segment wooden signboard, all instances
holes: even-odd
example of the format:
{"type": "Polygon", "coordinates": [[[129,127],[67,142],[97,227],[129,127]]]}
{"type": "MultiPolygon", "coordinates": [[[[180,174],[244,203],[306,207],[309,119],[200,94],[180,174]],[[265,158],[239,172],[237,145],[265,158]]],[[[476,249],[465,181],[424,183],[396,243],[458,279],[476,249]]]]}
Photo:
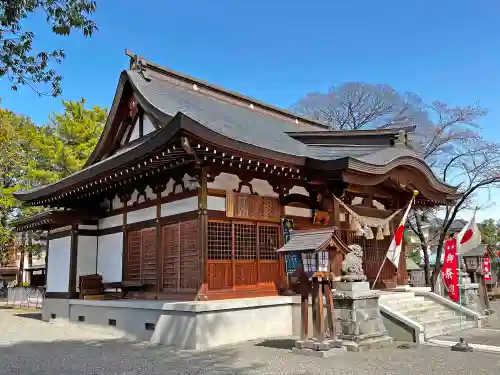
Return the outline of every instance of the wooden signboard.
{"type": "Polygon", "coordinates": [[[249,194],[240,193],[228,191],[226,195],[226,216],[236,218],[275,221],[280,222],[280,206],[278,198],[269,197],[265,197],[249,194]]]}

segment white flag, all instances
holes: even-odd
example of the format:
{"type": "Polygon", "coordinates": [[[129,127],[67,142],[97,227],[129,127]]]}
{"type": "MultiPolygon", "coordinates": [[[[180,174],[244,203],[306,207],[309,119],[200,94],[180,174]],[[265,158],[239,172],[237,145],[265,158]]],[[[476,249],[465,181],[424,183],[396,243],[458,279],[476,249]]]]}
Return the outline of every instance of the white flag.
{"type": "Polygon", "coordinates": [[[457,243],[460,243],[460,249],[459,247],[460,254],[464,254],[474,248],[480,245],[481,241],[481,235],[475,219],[475,212],[468,225],[463,228],[457,235],[457,243]]]}
{"type": "Polygon", "coordinates": [[[398,268],[400,259],[403,236],[405,228],[405,224],[410,210],[415,197],[413,197],[408,206],[401,220],[400,224],[395,232],[387,253],[386,257],[393,263],[396,268],[398,268]]]}

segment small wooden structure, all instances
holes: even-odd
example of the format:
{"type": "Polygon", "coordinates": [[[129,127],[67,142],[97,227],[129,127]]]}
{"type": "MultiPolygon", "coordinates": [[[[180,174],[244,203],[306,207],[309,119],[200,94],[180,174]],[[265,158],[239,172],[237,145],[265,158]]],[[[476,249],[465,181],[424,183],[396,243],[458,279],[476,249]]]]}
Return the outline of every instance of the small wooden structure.
{"type": "Polygon", "coordinates": [[[289,240],[278,252],[289,253],[294,253],[301,259],[296,266],[294,275],[298,280],[297,290],[301,293],[301,328],[300,341],[296,343],[299,348],[318,350],[326,350],[333,347],[341,346],[336,340],[335,320],[332,290],[335,277],[334,270],[339,269],[340,265],[335,263],[339,260],[338,254],[345,255],[349,250],[336,235],[333,228],[319,230],[297,231],[291,236],[289,240]],[[314,332],[311,339],[308,331],[309,319],[309,294],[312,299],[312,319],[314,332]],[[327,326],[325,331],[325,309],[327,326]],[[324,335],[328,331],[328,340],[324,335]]]}

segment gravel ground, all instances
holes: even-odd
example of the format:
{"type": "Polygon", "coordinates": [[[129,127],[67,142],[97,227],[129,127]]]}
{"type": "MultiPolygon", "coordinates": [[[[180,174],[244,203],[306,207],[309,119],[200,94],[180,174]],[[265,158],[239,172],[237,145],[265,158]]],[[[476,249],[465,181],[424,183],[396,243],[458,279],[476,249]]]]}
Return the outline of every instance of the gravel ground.
{"type": "Polygon", "coordinates": [[[497,374],[500,367],[500,355],[481,353],[457,353],[445,348],[423,346],[406,349],[389,348],[364,354],[348,353],[342,356],[325,359],[310,358],[291,354],[289,347],[292,341],[281,340],[252,343],[206,352],[179,351],[164,347],[152,347],[142,343],[111,340],[107,337],[94,331],[85,330],[74,326],[70,328],[41,322],[36,314],[9,310],[0,310],[0,375],[29,374],[69,375],[78,374],[98,375],[167,374],[291,374],[296,375],[341,373],[345,375],[404,375],[408,374],[465,375],[497,374]]]}

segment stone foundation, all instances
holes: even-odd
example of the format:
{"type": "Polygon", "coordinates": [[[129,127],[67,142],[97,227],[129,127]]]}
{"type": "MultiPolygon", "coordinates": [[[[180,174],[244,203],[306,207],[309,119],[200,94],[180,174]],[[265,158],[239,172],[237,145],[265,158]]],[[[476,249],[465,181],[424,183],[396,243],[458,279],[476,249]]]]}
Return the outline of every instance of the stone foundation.
{"type": "Polygon", "coordinates": [[[309,339],[307,340],[300,340],[296,341],[295,346],[292,351],[295,353],[300,354],[318,357],[322,357],[322,358],[340,354],[341,353],[346,352],[346,348],[342,346],[341,341],[335,340],[326,340],[322,342],[317,341],[313,339],[309,339]]]}
{"type": "Polygon", "coordinates": [[[379,294],[370,290],[368,282],[342,282],[337,284],[337,289],[334,294],[335,314],[338,321],[340,321],[340,332],[338,332],[338,339],[342,340],[342,345],[350,351],[362,351],[380,348],[392,344],[392,339],[388,336],[381,317],[378,300],[379,294]]]}

